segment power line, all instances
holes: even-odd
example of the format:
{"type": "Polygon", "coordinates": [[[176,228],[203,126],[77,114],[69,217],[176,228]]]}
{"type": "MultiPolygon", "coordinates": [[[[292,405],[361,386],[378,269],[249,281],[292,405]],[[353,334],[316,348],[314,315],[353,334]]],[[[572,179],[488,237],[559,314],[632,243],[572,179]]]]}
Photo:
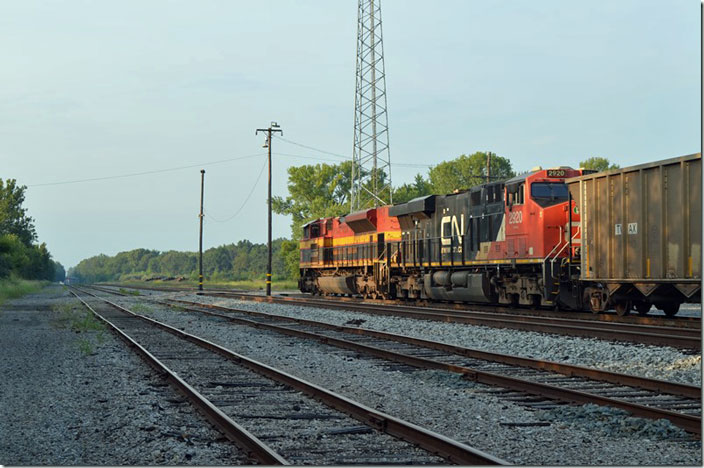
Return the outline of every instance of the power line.
{"type": "Polygon", "coordinates": [[[348,160],[352,158],[341,154],[335,153],[317,148],[299,143],[277,136],[276,138],[285,142],[301,147],[322,153],[330,155],[339,157],[348,160]]]}
{"type": "MultiPolygon", "coordinates": [[[[352,158],[336,153],[324,150],[288,140],[278,137],[276,138],[278,139],[297,146],[323,153],[343,158],[348,161],[352,159],[352,158]]],[[[276,152],[277,155],[296,157],[321,161],[341,162],[339,161],[326,158],[298,155],[299,154],[282,153],[276,152]]],[[[428,168],[433,167],[433,165],[427,164],[401,163],[392,163],[392,165],[398,167],[421,168],[428,168]]]]}
{"type": "Polygon", "coordinates": [[[328,158],[324,158],[312,156],[306,156],[297,154],[285,153],[277,152],[273,152],[273,154],[280,156],[285,156],[299,158],[308,159],[318,161],[325,161],[338,163],[340,162],[339,160],[335,160],[328,158]]]}
{"type": "Polygon", "coordinates": [[[264,169],[267,165],[267,161],[265,161],[264,165],[263,165],[251,190],[238,210],[231,216],[225,219],[221,220],[217,219],[212,216],[207,212],[205,214],[212,220],[216,222],[221,223],[226,222],[231,220],[238,215],[247,203],[251,197],[263,173],[264,169]]]}
{"type": "Polygon", "coordinates": [[[169,172],[198,167],[220,164],[254,157],[263,155],[260,153],[237,157],[216,161],[215,161],[190,165],[142,172],[92,178],[48,183],[34,184],[28,185],[28,187],[33,187],[61,185],[80,183],[94,181],[106,180],[122,178],[169,172]]]}

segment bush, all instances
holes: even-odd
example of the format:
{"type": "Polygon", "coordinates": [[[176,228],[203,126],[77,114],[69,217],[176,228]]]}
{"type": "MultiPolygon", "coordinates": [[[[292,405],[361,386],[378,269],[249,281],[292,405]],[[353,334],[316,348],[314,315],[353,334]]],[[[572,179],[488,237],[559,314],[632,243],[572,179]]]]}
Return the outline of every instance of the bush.
{"type": "Polygon", "coordinates": [[[21,297],[25,295],[37,292],[49,283],[45,281],[33,281],[21,279],[13,276],[12,278],[0,279],[0,305],[7,300],[21,297]]]}

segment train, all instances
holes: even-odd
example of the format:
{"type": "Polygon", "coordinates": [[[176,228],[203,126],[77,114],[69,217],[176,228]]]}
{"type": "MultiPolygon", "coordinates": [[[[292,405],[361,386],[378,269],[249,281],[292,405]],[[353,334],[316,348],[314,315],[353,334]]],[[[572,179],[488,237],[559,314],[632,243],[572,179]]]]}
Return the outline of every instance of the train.
{"type": "Polygon", "coordinates": [[[612,308],[621,316],[634,309],[645,315],[653,305],[673,317],[683,302],[700,302],[701,264],[701,188],[694,180],[701,180],[701,154],[603,173],[563,166],[544,169],[539,167],[505,181],[488,183],[442,195],[428,195],[400,204],[374,207],[338,217],[319,218],[304,225],[300,245],[300,291],[314,294],[362,296],[368,298],[461,302],[601,312],[612,308]],[[686,178],[688,186],[677,191],[678,199],[652,211],[643,192],[661,202],[686,178]],[[640,258],[639,268],[623,269],[617,265],[630,265],[628,257],[643,253],[643,246],[658,243],[664,248],[654,249],[652,258],[640,258]],[[675,223],[688,219],[687,236],[677,235],[675,223]],[[611,225],[622,234],[609,236],[611,225]],[[674,254],[677,268],[669,268],[674,254]],[[646,228],[638,233],[638,222],[646,228]],[[608,248],[600,248],[600,242],[608,243],[608,248]]]}

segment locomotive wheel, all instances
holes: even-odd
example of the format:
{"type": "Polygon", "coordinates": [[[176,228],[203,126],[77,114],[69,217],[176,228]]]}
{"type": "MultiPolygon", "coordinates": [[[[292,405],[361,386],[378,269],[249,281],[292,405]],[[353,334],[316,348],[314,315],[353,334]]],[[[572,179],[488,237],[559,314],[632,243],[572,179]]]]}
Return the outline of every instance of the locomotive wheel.
{"type": "Polygon", "coordinates": [[[651,308],[651,304],[649,302],[643,301],[638,301],[634,302],[634,307],[636,311],[637,311],[639,315],[644,316],[649,312],[651,308]]]}
{"type": "Polygon", "coordinates": [[[615,305],[615,310],[618,316],[625,316],[629,315],[631,309],[631,305],[630,301],[626,301],[628,302],[620,302],[615,305]]]}
{"type": "Polygon", "coordinates": [[[518,294],[508,294],[510,301],[510,306],[511,308],[515,308],[519,306],[520,295],[518,294]]]}
{"type": "Polygon", "coordinates": [[[532,310],[536,309],[540,306],[541,300],[541,296],[537,294],[533,294],[529,295],[531,305],[529,306],[532,310]]]}

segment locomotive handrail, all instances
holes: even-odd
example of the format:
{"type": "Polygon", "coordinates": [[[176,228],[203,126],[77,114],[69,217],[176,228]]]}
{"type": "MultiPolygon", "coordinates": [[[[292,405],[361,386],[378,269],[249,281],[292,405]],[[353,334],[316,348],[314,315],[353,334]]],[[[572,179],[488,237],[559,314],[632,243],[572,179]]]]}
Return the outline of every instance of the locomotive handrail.
{"type": "Polygon", "coordinates": [[[559,241],[548,254],[545,258],[547,259],[545,260],[550,260],[553,253],[562,243],[562,236],[563,238],[562,231],[562,226],[559,226],[560,233],[559,234],[559,241]]]}
{"type": "MultiPolygon", "coordinates": [[[[551,261],[553,262],[558,259],[557,258],[565,249],[567,247],[570,245],[570,242],[565,242],[564,246],[557,252],[551,261]]],[[[574,240],[580,232],[581,227],[579,226],[577,227],[577,231],[575,234],[571,239],[574,240]]]]}

